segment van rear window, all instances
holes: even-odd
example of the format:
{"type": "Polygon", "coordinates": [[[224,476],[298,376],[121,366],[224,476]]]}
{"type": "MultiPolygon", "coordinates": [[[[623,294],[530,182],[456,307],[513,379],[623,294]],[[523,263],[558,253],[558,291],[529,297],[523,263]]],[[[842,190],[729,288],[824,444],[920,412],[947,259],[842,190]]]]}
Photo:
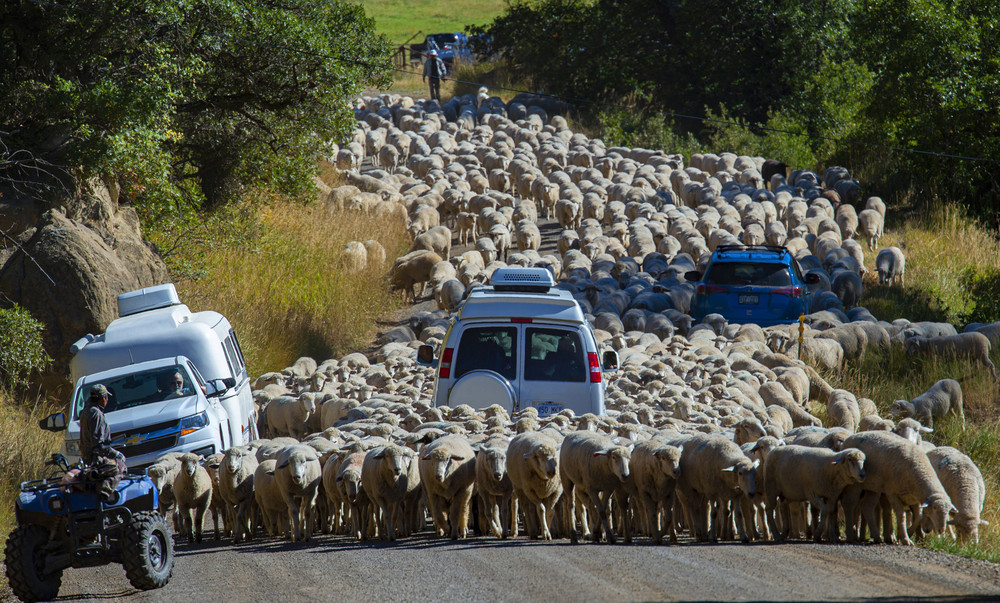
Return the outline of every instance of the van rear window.
{"type": "Polygon", "coordinates": [[[586,380],[586,373],[583,358],[583,347],[578,333],[568,330],[540,328],[527,328],[526,335],[528,354],[525,361],[525,372],[524,376],[525,380],[574,382],[582,382],[586,380]]]}
{"type": "Polygon", "coordinates": [[[517,327],[498,327],[479,327],[467,329],[462,335],[457,352],[455,376],[457,378],[470,371],[479,369],[492,370],[511,380],[516,378],[517,355],[517,327]]]}

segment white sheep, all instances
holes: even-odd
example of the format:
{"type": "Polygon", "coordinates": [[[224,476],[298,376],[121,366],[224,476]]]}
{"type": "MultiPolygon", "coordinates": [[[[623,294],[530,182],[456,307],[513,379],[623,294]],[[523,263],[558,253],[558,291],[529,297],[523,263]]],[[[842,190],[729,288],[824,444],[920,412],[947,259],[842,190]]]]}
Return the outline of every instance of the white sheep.
{"type": "Polygon", "coordinates": [[[418,462],[418,466],[427,506],[433,520],[439,536],[450,534],[451,539],[465,538],[476,475],[476,454],[466,439],[458,435],[448,435],[432,442],[421,450],[418,462]]]}
{"type": "Polygon", "coordinates": [[[280,534],[288,535],[289,529],[287,506],[276,481],[275,472],[276,460],[268,459],[261,461],[254,473],[254,498],[261,515],[262,521],[266,530],[270,536],[274,537],[280,534]]]}
{"type": "Polygon", "coordinates": [[[507,538],[511,531],[511,522],[517,520],[517,515],[512,508],[513,488],[507,470],[507,452],[509,445],[509,439],[502,437],[488,439],[477,447],[475,490],[479,497],[480,524],[489,527],[490,533],[499,538],[507,538]]]}
{"type": "Polygon", "coordinates": [[[578,541],[573,518],[575,493],[579,492],[582,501],[588,508],[589,530],[594,542],[600,542],[603,530],[612,545],[617,540],[610,524],[611,495],[629,475],[629,461],[631,454],[629,448],[618,446],[608,437],[589,431],[577,431],[565,436],[560,451],[560,472],[563,489],[563,509],[566,528],[573,542],[578,541]]]}
{"type": "Polygon", "coordinates": [[[212,491],[212,481],[208,471],[201,463],[203,459],[198,455],[191,453],[186,453],[180,459],[181,466],[173,485],[173,490],[177,505],[180,518],[180,533],[187,536],[189,542],[201,542],[204,517],[211,501],[212,491]]]}
{"type": "MultiPolygon", "coordinates": [[[[966,455],[953,447],[941,446],[927,452],[927,456],[957,511],[954,517],[948,520],[948,524],[956,530],[960,541],[979,542],[979,527],[990,524],[981,518],[986,492],[984,480],[981,472],[974,462],[966,455]]],[[[927,524],[926,529],[930,531],[931,526],[927,524]]]]}
{"type": "MultiPolygon", "coordinates": [[[[698,542],[717,541],[729,524],[728,513],[731,506],[735,508],[741,493],[753,497],[756,493],[756,471],[759,463],[746,457],[738,445],[720,434],[696,434],[683,442],[677,490],[688,517],[688,525],[698,542]],[[709,530],[708,510],[710,506],[716,511],[709,530]]],[[[742,540],[749,541],[744,521],[739,521],[737,526],[742,540]]]]}
{"type": "Polygon", "coordinates": [[[905,256],[900,248],[893,246],[880,250],[876,258],[876,268],[878,275],[880,284],[895,284],[898,279],[900,286],[905,286],[905,256]]]}
{"type": "Polygon", "coordinates": [[[998,377],[996,368],[989,356],[991,346],[988,338],[980,332],[965,332],[960,334],[931,337],[915,336],[907,338],[905,346],[908,354],[928,353],[947,358],[954,358],[965,359],[982,364],[990,369],[995,383],[998,377]]]}
{"type": "Polygon", "coordinates": [[[823,534],[822,526],[826,528],[826,537],[831,543],[840,540],[836,510],[843,491],[849,484],[863,482],[865,478],[865,454],[859,450],[850,448],[837,452],[824,448],[788,445],[774,448],[767,454],[762,467],[764,492],[768,526],[774,539],[780,541],[788,537],[791,516],[789,502],[809,502],[815,515],[821,516],[821,522],[814,524],[813,538],[818,542],[823,534]],[[782,511],[782,526],[777,525],[775,515],[780,500],[782,511]]]}
{"type": "Polygon", "coordinates": [[[676,480],[679,475],[679,466],[682,449],[656,440],[647,440],[636,444],[633,449],[629,463],[629,472],[636,492],[637,512],[643,519],[645,532],[651,535],[655,544],[661,544],[665,528],[672,542],[677,542],[673,512],[675,497],[676,480]],[[658,510],[661,506],[664,512],[662,522],[658,510]]]}
{"type": "Polygon", "coordinates": [[[929,428],[933,428],[934,417],[943,417],[950,413],[961,419],[963,431],[965,427],[965,421],[963,405],[963,396],[961,386],[958,382],[952,379],[942,379],[937,382],[926,391],[911,401],[897,400],[892,404],[890,412],[894,418],[902,416],[912,418],[929,428]]]}
{"type": "Polygon", "coordinates": [[[253,489],[253,476],[259,464],[252,448],[242,446],[233,447],[226,451],[219,469],[219,489],[221,497],[227,506],[228,523],[232,528],[235,543],[239,543],[245,538],[252,538],[253,532],[252,524],[254,500],[253,489]]]}
{"type": "Polygon", "coordinates": [[[404,520],[405,511],[404,506],[407,500],[407,495],[419,487],[420,481],[414,452],[407,448],[393,444],[370,449],[364,459],[361,476],[363,487],[369,499],[381,512],[383,523],[379,526],[382,539],[395,541],[397,524],[403,528],[403,536],[409,536],[409,526],[404,520]]]}
{"type": "Polygon", "coordinates": [[[274,475],[280,492],[287,506],[289,522],[292,527],[292,541],[310,540],[314,528],[315,516],[314,507],[321,482],[322,470],[316,450],[309,446],[299,444],[287,446],[277,455],[274,475]]]}
{"type": "Polygon", "coordinates": [[[871,209],[865,209],[858,216],[859,224],[857,234],[866,241],[870,251],[875,251],[879,240],[883,233],[884,218],[878,211],[871,209]]]}
{"type": "Polygon", "coordinates": [[[299,394],[297,398],[285,396],[273,400],[265,407],[265,414],[269,431],[272,436],[288,436],[300,440],[309,432],[308,423],[312,415],[316,411],[315,400],[315,394],[311,392],[299,394]]]}
{"type": "MultiPolygon", "coordinates": [[[[940,534],[945,530],[948,518],[954,507],[925,453],[910,441],[891,433],[880,431],[870,431],[854,434],[844,441],[843,448],[857,448],[865,454],[866,479],[861,483],[848,486],[845,491],[843,504],[847,527],[847,538],[850,543],[858,540],[858,514],[863,515],[875,543],[882,542],[881,523],[875,514],[881,497],[886,497],[896,517],[896,537],[904,544],[913,545],[906,527],[906,510],[910,510],[914,517],[920,517],[922,507],[934,531],[940,534]]],[[[886,533],[886,540],[891,542],[892,534],[886,533]]]]}
{"type": "Polygon", "coordinates": [[[372,501],[364,489],[362,479],[363,465],[367,452],[359,451],[348,454],[342,461],[337,457],[331,457],[324,469],[324,487],[329,495],[330,489],[336,489],[340,498],[349,509],[351,521],[350,535],[356,539],[364,538],[374,530],[372,501]],[[330,477],[335,481],[331,488],[328,483],[328,465],[330,477]]]}
{"type": "Polygon", "coordinates": [[[845,429],[851,433],[857,433],[861,418],[860,408],[856,397],[848,391],[840,389],[834,389],[827,402],[827,409],[828,425],[832,427],[840,427],[845,429]]]}
{"type": "MultiPolygon", "coordinates": [[[[548,435],[537,431],[527,431],[514,436],[508,448],[508,471],[518,504],[524,510],[525,528],[529,537],[535,539],[552,540],[550,525],[554,519],[556,505],[562,493],[562,483],[559,472],[559,452],[558,443],[548,435]]],[[[512,536],[516,536],[516,524],[512,529],[512,536]]],[[[524,416],[521,420],[531,419],[524,416]]]]}

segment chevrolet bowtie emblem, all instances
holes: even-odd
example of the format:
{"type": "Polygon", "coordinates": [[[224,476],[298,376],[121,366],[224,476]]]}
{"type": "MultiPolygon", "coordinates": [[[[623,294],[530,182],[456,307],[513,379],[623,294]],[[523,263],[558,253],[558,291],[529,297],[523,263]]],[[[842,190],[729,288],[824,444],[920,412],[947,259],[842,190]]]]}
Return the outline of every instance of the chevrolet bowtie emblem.
{"type": "Polygon", "coordinates": [[[124,443],[128,446],[134,446],[139,444],[143,442],[146,438],[143,434],[139,434],[134,436],[127,438],[124,443]]]}

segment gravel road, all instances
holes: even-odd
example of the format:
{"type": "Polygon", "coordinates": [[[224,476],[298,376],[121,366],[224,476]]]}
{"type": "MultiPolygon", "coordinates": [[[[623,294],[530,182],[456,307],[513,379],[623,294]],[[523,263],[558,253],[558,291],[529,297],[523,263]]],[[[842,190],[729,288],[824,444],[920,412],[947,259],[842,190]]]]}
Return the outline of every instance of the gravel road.
{"type": "Polygon", "coordinates": [[[454,543],[424,533],[395,543],[357,542],[338,536],[322,536],[308,543],[260,542],[234,548],[229,544],[179,545],[173,579],[165,589],[144,593],[132,589],[118,566],[66,572],[60,600],[203,601],[279,600],[284,601],[334,600],[355,601],[496,601],[779,600],[783,601],[880,599],[885,601],[924,600],[951,601],[1000,600],[1000,566],[913,547],[877,545],[851,546],[815,545],[810,543],[745,545],[738,544],[653,546],[643,539],[630,546],[534,542],[521,538],[507,542],[482,537],[454,543]]]}

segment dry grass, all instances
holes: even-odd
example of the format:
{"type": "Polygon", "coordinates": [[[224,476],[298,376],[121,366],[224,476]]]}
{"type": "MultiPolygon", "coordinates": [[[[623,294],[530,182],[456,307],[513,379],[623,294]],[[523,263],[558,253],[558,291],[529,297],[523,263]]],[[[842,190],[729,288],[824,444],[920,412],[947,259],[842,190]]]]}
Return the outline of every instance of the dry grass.
{"type": "Polygon", "coordinates": [[[385,276],[392,260],[405,250],[405,224],[377,223],[364,214],[344,211],[332,213],[317,205],[304,206],[296,203],[278,203],[262,208],[258,216],[264,227],[264,235],[252,245],[236,245],[211,250],[204,259],[206,274],[201,280],[184,282],[179,288],[181,297],[193,309],[213,309],[228,317],[239,335],[251,375],[255,375],[289,366],[300,356],[309,355],[320,361],[346,353],[367,343],[374,333],[376,321],[397,307],[398,298],[389,293],[385,276]],[[369,265],[362,273],[352,273],[344,269],[343,249],[350,240],[378,240],[386,249],[388,266],[369,265]]]}

